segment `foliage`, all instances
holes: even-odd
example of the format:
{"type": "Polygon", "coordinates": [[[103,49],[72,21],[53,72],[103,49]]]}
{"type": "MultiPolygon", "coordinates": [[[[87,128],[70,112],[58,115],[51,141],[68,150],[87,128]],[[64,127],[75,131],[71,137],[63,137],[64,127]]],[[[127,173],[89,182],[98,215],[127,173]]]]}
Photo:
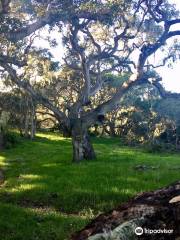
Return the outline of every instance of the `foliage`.
{"type": "Polygon", "coordinates": [[[162,118],[164,118],[167,123],[163,133],[160,135],[160,139],[164,140],[164,142],[169,142],[173,143],[176,147],[176,149],[179,149],[180,141],[180,130],[179,132],[180,126],[180,101],[179,99],[167,98],[166,99],[162,99],[156,103],[155,107],[156,111],[158,111],[162,118]],[[164,133],[164,137],[163,135],[164,133]]]}
{"type": "Polygon", "coordinates": [[[21,135],[28,137],[31,134],[29,134],[32,130],[32,126],[36,117],[35,116],[35,112],[36,104],[28,94],[19,90],[18,88],[14,88],[13,90],[6,92],[0,92],[0,108],[2,109],[2,113],[5,112],[8,117],[8,126],[5,128],[12,128],[17,129],[19,130],[21,135]]]}
{"type": "Polygon", "coordinates": [[[160,97],[156,89],[149,84],[146,84],[132,88],[131,88],[121,101],[121,107],[114,111],[106,115],[106,120],[104,124],[104,129],[107,134],[119,136],[124,139],[127,144],[135,145],[141,143],[149,142],[153,140],[156,131],[159,123],[161,123],[161,119],[158,113],[153,108],[154,105],[159,98],[160,97]]]}
{"type": "Polygon", "coordinates": [[[161,141],[158,142],[157,140],[156,142],[152,143],[149,142],[149,143],[143,145],[143,147],[146,152],[153,153],[165,153],[170,152],[168,153],[174,152],[176,151],[175,146],[174,147],[173,143],[168,143],[168,144],[161,141]]]}
{"type": "Polygon", "coordinates": [[[130,76],[130,72],[128,75],[128,73],[124,74],[120,74],[114,75],[116,74],[108,73],[110,74],[105,74],[104,76],[104,80],[106,83],[108,85],[115,88],[122,86],[122,84],[128,80],[130,76]]]}
{"type": "Polygon", "coordinates": [[[180,101],[179,99],[167,98],[166,99],[162,99],[156,103],[155,109],[164,117],[172,120],[176,123],[180,123],[180,101]]]}
{"type": "Polygon", "coordinates": [[[7,131],[9,132],[6,132],[5,136],[4,134],[5,148],[8,149],[14,147],[18,144],[20,143],[20,138],[18,134],[12,131],[7,131]]]}

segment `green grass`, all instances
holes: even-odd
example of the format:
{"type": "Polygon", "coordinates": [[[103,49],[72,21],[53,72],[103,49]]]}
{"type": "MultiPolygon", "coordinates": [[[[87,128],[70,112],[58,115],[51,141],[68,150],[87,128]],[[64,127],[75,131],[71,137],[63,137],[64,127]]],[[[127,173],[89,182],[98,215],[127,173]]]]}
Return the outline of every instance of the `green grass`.
{"type": "Polygon", "coordinates": [[[180,155],[176,154],[155,154],[145,153],[142,149],[138,149],[121,146],[119,139],[109,139],[97,138],[93,140],[97,155],[97,159],[93,161],[89,161],[76,165],[71,162],[72,155],[71,146],[71,140],[63,138],[53,134],[39,134],[37,139],[33,141],[28,140],[24,141],[14,148],[7,150],[0,154],[0,167],[4,169],[6,178],[5,182],[0,188],[0,239],[7,240],[63,240],[68,239],[71,233],[80,229],[92,218],[101,212],[112,208],[127,200],[139,192],[155,189],[166,185],[179,179],[179,174],[178,170],[169,170],[180,165],[180,155]],[[140,171],[135,170],[134,167],[140,164],[145,164],[149,166],[158,166],[159,168],[154,170],[140,171]]]}

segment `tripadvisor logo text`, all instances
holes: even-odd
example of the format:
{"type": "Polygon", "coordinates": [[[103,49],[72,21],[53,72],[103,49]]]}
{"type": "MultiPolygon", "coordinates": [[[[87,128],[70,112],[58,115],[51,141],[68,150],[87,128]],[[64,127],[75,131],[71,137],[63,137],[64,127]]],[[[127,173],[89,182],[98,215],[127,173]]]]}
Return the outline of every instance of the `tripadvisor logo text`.
{"type": "Polygon", "coordinates": [[[145,234],[171,234],[173,233],[173,229],[149,229],[140,227],[136,227],[138,228],[135,228],[135,234],[140,236],[141,235],[144,233],[145,234]]]}

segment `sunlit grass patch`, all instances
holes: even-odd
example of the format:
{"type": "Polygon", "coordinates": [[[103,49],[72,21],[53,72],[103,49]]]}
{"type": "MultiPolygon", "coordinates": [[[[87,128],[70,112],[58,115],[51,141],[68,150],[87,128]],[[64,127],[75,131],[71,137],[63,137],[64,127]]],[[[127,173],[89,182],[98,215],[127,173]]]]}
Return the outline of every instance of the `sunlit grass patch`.
{"type": "Polygon", "coordinates": [[[43,239],[63,240],[68,239],[70,234],[79,229],[92,218],[101,212],[106,211],[126,201],[137,193],[155,189],[166,185],[179,179],[180,154],[159,154],[145,153],[142,149],[125,147],[121,145],[119,139],[93,138],[94,145],[97,153],[97,159],[92,161],[86,161],[77,165],[71,162],[72,156],[71,139],[66,139],[56,134],[38,134],[37,139],[33,141],[27,140],[21,143],[14,148],[8,150],[0,154],[0,163],[5,172],[5,182],[0,189],[0,239],[6,240],[43,239]],[[139,165],[144,165],[148,168],[144,170],[135,169],[139,165]],[[22,221],[26,221],[25,226],[22,221]],[[9,213],[6,215],[7,208],[9,213]],[[13,216],[11,220],[9,216],[13,216]]]}
{"type": "Polygon", "coordinates": [[[2,156],[0,156],[0,168],[7,166],[8,166],[8,164],[5,160],[6,158],[2,156]]]}

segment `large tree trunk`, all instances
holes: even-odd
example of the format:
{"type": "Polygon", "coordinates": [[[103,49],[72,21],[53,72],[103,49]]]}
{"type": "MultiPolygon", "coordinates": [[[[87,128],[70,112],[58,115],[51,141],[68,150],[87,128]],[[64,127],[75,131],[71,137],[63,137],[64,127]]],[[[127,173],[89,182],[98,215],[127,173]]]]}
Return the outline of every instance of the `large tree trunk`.
{"type": "Polygon", "coordinates": [[[62,126],[61,129],[62,133],[64,138],[70,138],[71,136],[71,132],[66,126],[62,126]]]}
{"type": "Polygon", "coordinates": [[[73,161],[77,163],[82,161],[84,160],[88,160],[95,159],[95,153],[92,145],[90,141],[90,139],[88,135],[87,128],[84,126],[79,122],[75,124],[72,130],[72,135],[73,153],[73,161]]]}
{"type": "Polygon", "coordinates": [[[157,239],[162,240],[179,240],[180,234],[180,181],[179,181],[165,188],[158,190],[141,194],[136,197],[105,214],[100,215],[90,223],[83,229],[72,236],[71,240],[106,240],[104,239],[113,240],[134,240],[138,239],[147,240],[153,240],[157,239]],[[135,230],[139,226],[142,234],[136,235],[135,230]]]}

